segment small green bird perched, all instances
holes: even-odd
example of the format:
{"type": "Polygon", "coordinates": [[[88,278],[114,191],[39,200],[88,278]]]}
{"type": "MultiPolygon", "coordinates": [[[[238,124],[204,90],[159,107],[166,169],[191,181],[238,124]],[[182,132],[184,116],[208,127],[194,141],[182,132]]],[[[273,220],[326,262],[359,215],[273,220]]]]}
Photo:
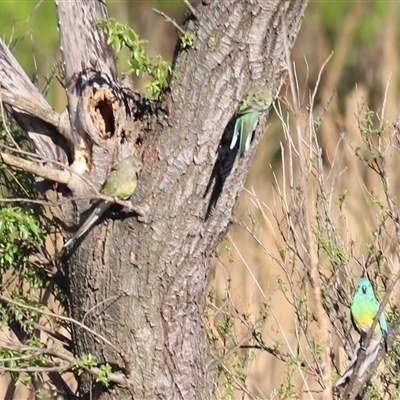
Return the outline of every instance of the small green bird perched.
{"type": "MultiPolygon", "coordinates": [[[[142,162],[134,156],[130,156],[123,159],[123,160],[113,167],[102,187],[100,193],[107,196],[124,200],[128,199],[135,191],[137,184],[137,174],[142,166],[142,162]]],[[[88,231],[102,215],[113,203],[105,200],[100,200],[96,205],[93,211],[80,227],[76,233],[64,244],[63,249],[69,246],[88,231]]]]}
{"type": "Polygon", "coordinates": [[[234,148],[239,136],[239,154],[241,158],[249,147],[261,113],[264,112],[270,108],[273,102],[273,97],[271,92],[266,86],[254,86],[246,94],[244,100],[239,104],[239,108],[236,112],[237,116],[232,139],[230,149],[234,148]]]}
{"type": "MultiPolygon", "coordinates": [[[[361,337],[354,350],[350,365],[342,377],[335,384],[336,387],[343,385],[352,375],[362,346],[362,337],[366,336],[380,307],[380,302],[376,299],[372,285],[368,278],[363,277],[359,281],[357,290],[353,298],[351,306],[351,319],[356,330],[360,333],[361,337]]],[[[382,336],[385,340],[388,333],[387,321],[383,312],[379,315],[379,318],[365,353],[365,358],[358,371],[358,377],[361,377],[377,357],[380,347],[382,336]]]]}

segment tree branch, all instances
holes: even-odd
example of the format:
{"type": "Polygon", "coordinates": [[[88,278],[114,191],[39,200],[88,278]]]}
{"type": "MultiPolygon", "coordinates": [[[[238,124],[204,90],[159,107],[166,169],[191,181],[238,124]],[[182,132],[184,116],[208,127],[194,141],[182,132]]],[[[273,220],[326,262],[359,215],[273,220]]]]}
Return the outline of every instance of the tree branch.
{"type": "MultiPolygon", "coordinates": [[[[386,351],[382,349],[374,362],[363,376],[359,378],[357,377],[357,373],[366,356],[365,351],[371,340],[377,323],[396,285],[400,278],[400,269],[391,281],[389,286],[386,288],[386,292],[384,297],[380,304],[379,309],[373,320],[372,324],[365,339],[364,345],[361,349],[361,351],[356,363],[353,374],[343,398],[354,399],[362,388],[367,380],[368,381],[378,366],[386,351]]],[[[377,173],[381,179],[385,194],[387,205],[389,212],[388,214],[394,225],[397,239],[396,245],[399,247],[400,239],[400,225],[397,207],[390,192],[391,188],[389,176],[386,170],[386,160],[383,155],[376,163],[377,173]]],[[[387,339],[388,345],[393,343],[394,337],[392,331],[387,339]],[[390,344],[389,342],[389,337],[393,338],[390,344]]],[[[400,323],[395,324],[398,330],[400,323]]]]}
{"type": "Polygon", "coordinates": [[[67,171],[63,170],[57,170],[52,168],[48,165],[39,164],[39,163],[20,158],[4,152],[0,152],[0,160],[6,164],[23,170],[27,172],[31,173],[42,178],[57,182],[67,185],[71,177],[71,173],[67,171]]]}
{"type": "Polygon", "coordinates": [[[187,6],[188,8],[192,13],[197,20],[198,18],[198,17],[194,8],[188,0],[183,0],[183,1],[187,6]]]}
{"type": "Polygon", "coordinates": [[[171,23],[178,31],[179,32],[183,35],[185,34],[185,31],[177,24],[175,20],[166,15],[165,13],[160,11],[155,8],[152,8],[153,11],[158,14],[164,17],[165,21],[171,23]]]}
{"type": "MultiPolygon", "coordinates": [[[[37,355],[41,355],[55,357],[67,362],[68,363],[60,366],[53,365],[49,366],[10,367],[0,366],[0,371],[9,372],[29,372],[33,373],[46,372],[65,372],[72,369],[79,359],[68,354],[48,348],[43,348],[31,346],[25,346],[15,343],[7,345],[2,343],[1,348],[5,350],[27,352],[33,352],[37,355]]],[[[107,374],[108,380],[122,387],[127,387],[133,384],[123,373],[113,372],[107,374]]],[[[80,364],[81,368],[95,376],[103,375],[104,373],[99,367],[88,367],[81,363],[80,364]]],[[[8,359],[1,359],[0,362],[5,362],[14,360],[16,357],[8,359]]],[[[22,360],[22,357],[17,358],[22,360]]]]}
{"type": "Polygon", "coordinates": [[[49,311],[39,309],[39,308],[23,304],[19,302],[0,294],[0,299],[5,301],[16,306],[24,308],[28,310],[34,311],[54,318],[69,322],[74,324],[85,330],[112,348],[121,358],[123,360],[127,376],[129,376],[131,368],[130,365],[122,351],[116,347],[116,346],[103,336],[94,331],[84,324],[72,318],[56,314],[49,311]]]}
{"type": "Polygon", "coordinates": [[[43,107],[34,97],[30,99],[18,94],[10,92],[0,88],[0,103],[2,102],[33,116],[39,118],[55,127],[59,132],[68,142],[72,142],[71,130],[69,122],[68,113],[67,108],[63,113],[58,113],[52,109],[47,107],[43,107]]]}
{"type": "MultiPolygon", "coordinates": [[[[53,110],[44,97],[31,81],[27,75],[1,38],[0,40],[0,85],[2,89],[2,94],[5,93],[14,97],[19,95],[25,99],[29,99],[43,109],[53,110]]],[[[13,104],[8,110],[15,120],[28,135],[35,146],[37,153],[46,158],[63,162],[67,161],[66,149],[61,146],[65,143],[60,143],[58,132],[51,128],[42,120],[20,111],[20,104],[15,106],[13,104]]]]}

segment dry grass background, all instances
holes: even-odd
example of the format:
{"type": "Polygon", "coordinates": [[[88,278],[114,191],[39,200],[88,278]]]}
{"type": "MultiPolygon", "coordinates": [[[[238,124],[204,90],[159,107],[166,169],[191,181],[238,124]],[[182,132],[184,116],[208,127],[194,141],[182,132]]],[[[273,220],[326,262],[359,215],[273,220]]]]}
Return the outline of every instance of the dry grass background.
{"type": "MultiPolygon", "coordinates": [[[[299,86],[299,111],[294,111],[289,78],[283,86],[280,97],[284,122],[289,114],[286,130],[274,111],[270,112],[269,125],[259,146],[246,183],[235,209],[235,220],[221,244],[213,265],[206,323],[215,344],[214,355],[223,347],[233,347],[218,364],[225,370],[215,391],[216,398],[254,399],[256,395],[263,399],[293,398],[304,399],[322,399],[321,377],[316,373],[307,373],[296,365],[283,361],[263,349],[239,350],[240,345],[250,343],[249,327],[259,319],[265,302],[267,317],[257,326],[265,343],[272,348],[279,342],[282,353],[302,356],[313,364],[310,344],[301,329],[289,294],[283,292],[280,279],[287,284],[290,278],[294,279],[297,290],[308,298],[311,310],[316,311],[315,291],[309,283],[312,270],[299,263],[293,266],[293,254],[282,236],[288,226],[285,207],[293,208],[290,180],[302,189],[308,201],[306,208],[311,221],[316,222],[317,198],[319,182],[313,172],[313,157],[309,157],[309,146],[316,144],[310,136],[308,111],[310,96],[316,86],[321,65],[333,54],[322,73],[312,111],[313,119],[322,121],[317,133],[317,139],[322,152],[323,168],[329,200],[331,216],[337,226],[336,237],[349,252],[346,265],[335,266],[327,255],[313,249],[312,240],[302,242],[316,267],[323,277],[338,277],[344,281],[349,297],[353,290],[346,278],[357,281],[362,272],[360,266],[367,258],[366,242],[378,243],[387,258],[384,268],[390,278],[398,271],[399,262],[391,231],[387,231],[378,240],[371,234],[381,219],[378,207],[371,202],[371,192],[384,197],[380,178],[355,157],[354,148],[363,145],[358,123],[367,105],[386,121],[396,122],[399,114],[398,51],[397,47],[399,2],[387,2],[388,12],[381,21],[379,33],[369,45],[361,49],[357,47],[356,34],[358,26],[367,20],[371,11],[369,2],[354,1],[332,39],[324,26],[316,3],[310,2],[292,56],[299,86]],[[226,315],[232,316],[232,326],[223,331],[220,325],[226,315]],[[339,198],[345,193],[345,202],[340,204],[339,198]],[[290,154],[293,158],[293,168],[289,166],[290,154]],[[227,384],[226,376],[232,377],[232,383],[227,384]],[[236,336],[236,342],[230,338],[230,334],[236,336]]],[[[132,25],[153,44],[152,53],[172,54],[175,37],[173,30],[142,1],[132,25]]],[[[343,372],[347,363],[341,342],[330,322],[314,321],[309,324],[310,334],[318,342],[323,336],[321,329],[329,333],[327,344],[334,350],[336,366],[343,372]]],[[[400,190],[397,174],[399,163],[398,150],[390,148],[387,167],[393,198],[399,198],[400,190]]],[[[127,2],[122,2],[115,17],[128,15],[127,2]]],[[[15,399],[29,398],[28,392],[22,388],[13,393],[15,399]]],[[[8,385],[6,376],[0,387],[0,399],[5,398],[8,385]]],[[[390,303],[398,305],[398,299],[394,294],[390,303]]],[[[297,234],[301,237],[301,226],[296,226],[297,234]]],[[[348,311],[341,305],[344,315],[348,318],[348,311]]],[[[370,271],[377,267],[371,264],[370,271]]]]}

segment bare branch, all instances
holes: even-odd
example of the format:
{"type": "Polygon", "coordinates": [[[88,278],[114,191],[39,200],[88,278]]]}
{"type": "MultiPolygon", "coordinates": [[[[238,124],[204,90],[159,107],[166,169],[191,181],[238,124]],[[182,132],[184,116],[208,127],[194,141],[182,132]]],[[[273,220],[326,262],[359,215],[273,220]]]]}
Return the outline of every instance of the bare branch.
{"type": "MultiPolygon", "coordinates": [[[[307,189],[307,180],[310,173],[309,163],[311,159],[311,137],[313,131],[311,122],[309,127],[310,131],[310,152],[309,157],[304,157],[307,146],[306,147],[300,120],[299,115],[300,106],[298,88],[298,81],[295,77],[294,69],[290,59],[290,55],[289,46],[287,42],[287,28],[282,16],[287,66],[290,79],[290,84],[293,100],[297,133],[298,137],[299,165],[301,170],[304,171],[301,175],[301,183],[304,190],[304,197],[306,205],[304,209],[305,221],[309,250],[308,255],[311,268],[311,279],[316,309],[316,315],[320,330],[319,342],[322,350],[322,362],[321,371],[324,384],[323,399],[328,400],[332,398],[332,390],[331,367],[329,349],[329,320],[324,312],[320,277],[318,269],[319,265],[317,246],[312,237],[312,232],[311,219],[312,211],[309,206],[311,204],[308,190],[307,189]]],[[[318,76],[319,80],[322,73],[331,56],[331,54],[320,69],[318,76]]],[[[319,146],[317,142],[318,150],[317,158],[321,158],[319,146]]],[[[314,93],[316,92],[319,84],[318,80],[314,93]]],[[[311,101],[310,107],[312,110],[313,104],[311,101]]]]}
{"type": "Polygon", "coordinates": [[[171,23],[183,36],[185,33],[185,31],[177,24],[175,20],[166,15],[165,13],[158,10],[154,8],[152,8],[152,10],[163,17],[164,17],[165,21],[171,23]]]}
{"type": "Polygon", "coordinates": [[[68,184],[71,176],[70,172],[66,171],[57,170],[52,168],[48,165],[39,164],[39,163],[20,158],[4,152],[0,152],[0,157],[1,161],[8,165],[18,168],[46,179],[64,184],[68,184]]]}
{"type": "Polygon", "coordinates": [[[12,93],[0,88],[0,101],[17,109],[40,119],[54,126],[65,139],[69,142],[72,140],[70,127],[68,117],[68,111],[66,110],[61,114],[48,107],[44,107],[33,98],[29,99],[16,93],[12,93]]]}
{"type": "Polygon", "coordinates": [[[129,363],[126,358],[122,351],[117,348],[116,346],[103,336],[94,331],[84,324],[72,318],[53,313],[49,311],[39,309],[35,307],[23,304],[19,302],[0,294],[0,299],[1,299],[9,303],[25,309],[33,311],[61,320],[73,323],[74,324],[85,330],[112,348],[121,358],[125,364],[125,368],[127,372],[127,376],[129,376],[130,367],[129,363]]]}
{"type": "MultiPolygon", "coordinates": [[[[4,42],[0,38],[0,85],[2,89],[2,94],[6,93],[13,96],[20,96],[26,99],[30,99],[42,109],[52,109],[44,97],[31,81],[8,48],[4,42]]],[[[34,144],[37,153],[48,159],[66,162],[67,160],[65,149],[57,145],[58,141],[57,132],[53,129],[49,129],[49,126],[42,120],[20,111],[19,107],[10,106],[7,110],[28,135],[34,144]]]]}
{"type": "Polygon", "coordinates": [[[13,202],[20,201],[52,206],[58,206],[76,200],[103,200],[121,205],[123,207],[133,211],[143,217],[146,213],[144,208],[136,205],[134,206],[131,202],[108,196],[101,194],[91,180],[79,174],[73,169],[59,162],[46,159],[43,157],[34,153],[16,149],[6,145],[0,144],[0,148],[26,156],[38,161],[31,161],[14,156],[4,152],[0,152],[0,159],[6,164],[23,170],[44,178],[71,186],[73,186],[73,179],[75,176],[86,183],[94,191],[93,196],[78,196],[57,202],[46,202],[41,200],[23,199],[18,199],[14,198],[8,199],[0,199],[0,202],[13,202]],[[62,167],[63,171],[53,169],[47,165],[42,164],[49,163],[62,167]]]}
{"type": "Polygon", "coordinates": [[[191,3],[187,0],[183,0],[183,1],[187,6],[188,8],[197,19],[198,17],[194,8],[191,3]]]}
{"type": "MultiPolygon", "coordinates": [[[[384,309],[390,298],[397,283],[400,278],[400,270],[399,270],[387,289],[378,311],[369,330],[357,359],[352,376],[348,385],[347,385],[345,393],[343,397],[350,400],[355,399],[365,384],[371,377],[374,373],[379,365],[385,353],[385,349],[380,350],[380,355],[368,369],[360,379],[357,374],[358,371],[366,357],[366,350],[368,347],[374,333],[375,327],[384,309]]],[[[389,335],[394,339],[387,345],[392,345],[396,335],[393,328],[389,335]]],[[[400,324],[398,321],[397,326],[397,333],[400,333],[400,324]]]]}
{"type": "MultiPolygon", "coordinates": [[[[346,389],[344,397],[350,399],[354,399],[357,395],[365,383],[371,376],[380,363],[382,357],[379,357],[379,362],[376,360],[372,366],[368,369],[369,373],[364,374],[362,377],[357,379],[357,372],[362,363],[365,358],[365,350],[368,346],[374,333],[375,327],[383,311],[391,296],[396,285],[400,278],[400,269],[391,281],[390,285],[386,288],[386,292],[371,326],[365,339],[364,345],[361,350],[361,353],[354,368],[353,377],[346,389]]],[[[397,240],[396,244],[398,249],[400,241],[400,222],[397,207],[391,194],[391,188],[389,176],[386,169],[386,154],[381,156],[376,163],[376,170],[381,180],[384,191],[389,212],[388,213],[395,227],[396,236],[397,240]]],[[[383,349],[381,353],[385,352],[383,349]]]]}

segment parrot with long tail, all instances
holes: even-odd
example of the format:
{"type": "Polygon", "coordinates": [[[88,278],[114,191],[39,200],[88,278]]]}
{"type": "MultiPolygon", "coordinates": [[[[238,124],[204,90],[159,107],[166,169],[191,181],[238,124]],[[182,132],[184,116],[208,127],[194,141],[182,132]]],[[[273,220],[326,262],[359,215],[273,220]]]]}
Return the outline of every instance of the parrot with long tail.
{"type": "MultiPolygon", "coordinates": [[[[102,187],[100,193],[107,196],[124,200],[128,199],[135,191],[137,184],[137,174],[142,166],[141,160],[134,156],[130,156],[125,158],[113,167],[102,187]]],[[[93,210],[86,220],[82,224],[74,235],[64,244],[63,249],[69,246],[88,231],[113,203],[109,201],[101,200],[96,203],[93,210]]]]}

